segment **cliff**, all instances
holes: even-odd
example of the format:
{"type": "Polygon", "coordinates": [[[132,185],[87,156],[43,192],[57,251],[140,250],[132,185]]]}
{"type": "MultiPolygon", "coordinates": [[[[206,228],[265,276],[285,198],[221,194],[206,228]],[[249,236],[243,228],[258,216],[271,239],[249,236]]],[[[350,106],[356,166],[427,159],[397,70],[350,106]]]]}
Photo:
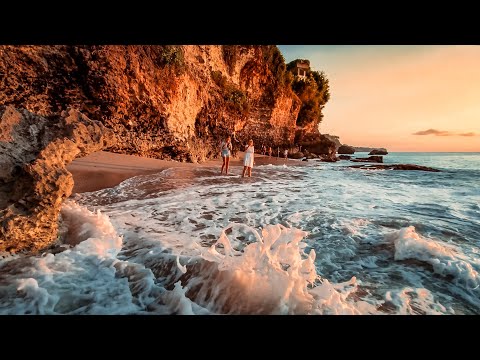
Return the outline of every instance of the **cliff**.
{"type": "MultiPolygon", "coordinates": [[[[0,46],[0,105],[10,105],[25,109],[54,121],[55,116],[70,107],[92,119],[100,121],[115,133],[115,141],[106,149],[115,152],[159,158],[171,158],[183,161],[197,161],[217,155],[219,139],[228,134],[234,134],[234,146],[245,142],[252,137],[256,145],[264,143],[274,146],[294,143],[300,102],[283,77],[285,70],[284,60],[276,46],[157,46],[0,46]]],[[[312,133],[318,130],[309,128],[309,124],[301,124],[312,133]]]]}

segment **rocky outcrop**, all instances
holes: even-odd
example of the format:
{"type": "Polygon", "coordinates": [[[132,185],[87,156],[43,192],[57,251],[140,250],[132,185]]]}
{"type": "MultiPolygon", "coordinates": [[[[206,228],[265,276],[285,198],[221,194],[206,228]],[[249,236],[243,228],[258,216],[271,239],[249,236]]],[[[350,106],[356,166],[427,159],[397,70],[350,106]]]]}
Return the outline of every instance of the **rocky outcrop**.
{"type": "Polygon", "coordinates": [[[354,147],[355,151],[358,152],[370,152],[374,150],[379,150],[387,152],[385,151],[388,151],[384,148],[380,148],[364,147],[360,147],[356,146],[358,147],[354,147]]]}
{"type": "Polygon", "coordinates": [[[370,156],[367,158],[359,158],[351,159],[352,162],[370,162],[383,163],[383,157],[381,156],[370,156]]]}
{"type": "Polygon", "coordinates": [[[322,134],[330,140],[334,142],[336,147],[336,150],[342,145],[340,141],[339,136],[327,134],[322,134]]]}
{"type": "Polygon", "coordinates": [[[311,135],[304,136],[301,143],[302,149],[306,155],[315,154],[321,156],[325,159],[332,161],[336,161],[336,149],[335,142],[331,140],[326,136],[322,134],[309,134],[311,135]]]}
{"type": "Polygon", "coordinates": [[[294,159],[301,159],[305,156],[303,152],[298,151],[288,155],[289,158],[294,159]]]}
{"type": "Polygon", "coordinates": [[[418,165],[410,164],[390,164],[386,165],[353,165],[348,167],[353,168],[355,168],[369,170],[412,170],[423,171],[436,172],[440,172],[440,170],[428,167],[418,165]]]}
{"type": "Polygon", "coordinates": [[[99,122],[91,120],[77,111],[73,110],[64,111],[61,116],[45,117],[35,115],[25,110],[18,110],[11,106],[0,108],[0,250],[13,252],[38,250],[46,247],[57,239],[58,217],[63,200],[70,196],[73,186],[73,178],[64,166],[75,159],[114,144],[114,134],[99,122]]]}
{"type": "MultiPolygon", "coordinates": [[[[271,147],[292,145],[297,127],[296,122],[301,102],[284,79],[285,65],[277,46],[160,46],[60,46],[0,46],[0,105],[13,105],[43,116],[58,115],[69,107],[76,109],[90,118],[98,120],[116,133],[116,141],[107,149],[114,152],[160,158],[172,158],[183,161],[197,161],[218,155],[219,140],[228,134],[233,135],[233,143],[238,147],[252,137],[256,144],[263,143],[271,147]]],[[[318,132],[315,127],[305,124],[305,131],[318,132]]]]}
{"type": "Polygon", "coordinates": [[[355,152],[355,148],[351,146],[347,145],[343,145],[339,147],[337,151],[339,155],[340,154],[354,154],[355,152]]]}
{"type": "Polygon", "coordinates": [[[382,149],[374,149],[368,153],[370,154],[368,155],[387,155],[388,153],[389,152],[385,149],[381,148],[382,149]]]}
{"type": "Polygon", "coordinates": [[[350,160],[351,158],[351,156],[349,155],[339,155],[338,158],[340,160],[350,160]]]}

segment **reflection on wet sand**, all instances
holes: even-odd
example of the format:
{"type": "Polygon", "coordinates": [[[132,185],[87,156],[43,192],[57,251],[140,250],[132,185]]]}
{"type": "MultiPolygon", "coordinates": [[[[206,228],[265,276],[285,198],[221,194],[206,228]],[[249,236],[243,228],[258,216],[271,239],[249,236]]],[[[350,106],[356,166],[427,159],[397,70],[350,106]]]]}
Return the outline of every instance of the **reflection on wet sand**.
{"type": "MultiPolygon", "coordinates": [[[[239,168],[233,170],[231,174],[227,175],[220,175],[217,167],[170,168],[154,174],[144,175],[140,175],[126,180],[116,187],[104,189],[96,192],[82,194],[82,203],[98,206],[106,205],[134,199],[138,200],[161,197],[175,190],[192,186],[192,185],[207,186],[217,185],[221,188],[227,186],[231,186],[260,183],[268,181],[278,181],[282,182],[294,181],[302,178],[303,174],[298,172],[296,174],[286,171],[284,167],[267,165],[257,167],[251,178],[242,178],[240,172],[239,168]]],[[[211,191],[202,193],[202,196],[209,198],[216,195],[213,189],[211,191]]]]}

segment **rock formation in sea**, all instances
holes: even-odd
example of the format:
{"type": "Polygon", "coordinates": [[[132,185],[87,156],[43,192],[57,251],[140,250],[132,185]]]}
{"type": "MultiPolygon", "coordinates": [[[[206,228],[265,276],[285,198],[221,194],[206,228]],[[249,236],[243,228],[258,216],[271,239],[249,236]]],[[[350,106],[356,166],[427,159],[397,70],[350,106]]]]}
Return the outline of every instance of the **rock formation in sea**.
{"type": "Polygon", "coordinates": [[[388,151],[386,149],[382,148],[380,149],[374,149],[369,152],[369,155],[387,155],[388,153],[388,151]]]}
{"type": "Polygon", "coordinates": [[[302,150],[308,155],[309,153],[319,155],[328,161],[332,162],[337,161],[336,156],[336,147],[334,142],[329,138],[323,134],[318,133],[316,134],[311,134],[305,135],[300,143],[302,150]]]}
{"type": "Polygon", "coordinates": [[[23,109],[19,110],[11,106],[0,106],[0,251],[18,252],[23,251],[35,251],[48,247],[57,239],[58,217],[63,200],[70,196],[73,186],[73,176],[66,170],[66,165],[77,157],[81,157],[110,146],[116,141],[113,132],[107,129],[98,121],[91,120],[77,111],[70,109],[57,116],[38,116],[23,109]]]}
{"type": "Polygon", "coordinates": [[[351,146],[347,145],[343,145],[339,147],[337,151],[339,155],[340,154],[350,154],[350,155],[355,153],[355,148],[351,146]]]}
{"type": "MultiPolygon", "coordinates": [[[[374,150],[377,150],[382,152],[386,152],[388,155],[387,149],[383,148],[377,148],[367,147],[363,147],[355,146],[354,148],[356,152],[370,152],[374,150]]],[[[375,154],[378,155],[382,155],[380,154],[375,154]]]]}
{"type": "Polygon", "coordinates": [[[380,164],[376,164],[374,165],[352,165],[348,167],[353,168],[354,168],[366,170],[414,170],[421,171],[438,172],[442,171],[437,169],[413,164],[386,164],[378,165],[380,164]]]}
{"type": "Polygon", "coordinates": [[[256,144],[267,144],[273,147],[292,145],[299,129],[306,133],[318,136],[318,123],[296,124],[301,102],[288,84],[283,57],[276,46],[229,46],[225,45],[151,46],[72,46],[56,45],[52,46],[0,46],[0,105],[12,105],[42,116],[58,115],[69,107],[76,109],[90,118],[100,121],[115,133],[115,141],[109,146],[108,151],[159,158],[171,158],[183,161],[196,161],[217,156],[220,139],[231,133],[234,146],[239,146],[252,138],[256,144]]]}
{"type": "Polygon", "coordinates": [[[383,163],[383,156],[370,156],[366,158],[359,158],[351,159],[352,162],[368,162],[383,163]]]}

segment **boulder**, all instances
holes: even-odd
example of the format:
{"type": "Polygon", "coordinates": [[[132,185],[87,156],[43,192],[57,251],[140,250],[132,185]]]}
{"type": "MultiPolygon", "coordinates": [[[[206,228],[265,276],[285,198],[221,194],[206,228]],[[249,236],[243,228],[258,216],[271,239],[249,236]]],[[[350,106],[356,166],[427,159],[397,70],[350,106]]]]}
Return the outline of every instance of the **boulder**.
{"type": "Polygon", "coordinates": [[[374,149],[371,151],[370,151],[368,155],[387,155],[388,153],[389,152],[385,149],[381,148],[382,149],[374,149]]]}
{"type": "Polygon", "coordinates": [[[355,152],[355,148],[351,146],[345,145],[343,145],[339,147],[337,151],[338,154],[354,154],[355,152]]]}
{"type": "Polygon", "coordinates": [[[320,157],[320,161],[325,162],[334,162],[338,161],[336,156],[334,157],[327,156],[325,155],[321,155],[320,157]]]}
{"type": "Polygon", "coordinates": [[[31,113],[26,110],[18,110],[11,106],[2,106],[0,112],[0,251],[8,251],[12,253],[23,251],[36,251],[47,247],[57,240],[58,218],[62,203],[71,193],[74,184],[72,175],[66,170],[66,165],[76,158],[84,156],[112,145],[115,140],[113,132],[105,128],[100,122],[91,120],[77,111],[70,109],[62,112],[60,116],[43,117],[31,113]]]}
{"type": "Polygon", "coordinates": [[[338,156],[338,159],[341,160],[350,160],[351,158],[351,156],[347,155],[342,155],[338,156]]]}
{"type": "Polygon", "coordinates": [[[294,159],[300,159],[304,157],[304,154],[301,152],[294,152],[296,153],[289,154],[288,157],[294,159]]]}

